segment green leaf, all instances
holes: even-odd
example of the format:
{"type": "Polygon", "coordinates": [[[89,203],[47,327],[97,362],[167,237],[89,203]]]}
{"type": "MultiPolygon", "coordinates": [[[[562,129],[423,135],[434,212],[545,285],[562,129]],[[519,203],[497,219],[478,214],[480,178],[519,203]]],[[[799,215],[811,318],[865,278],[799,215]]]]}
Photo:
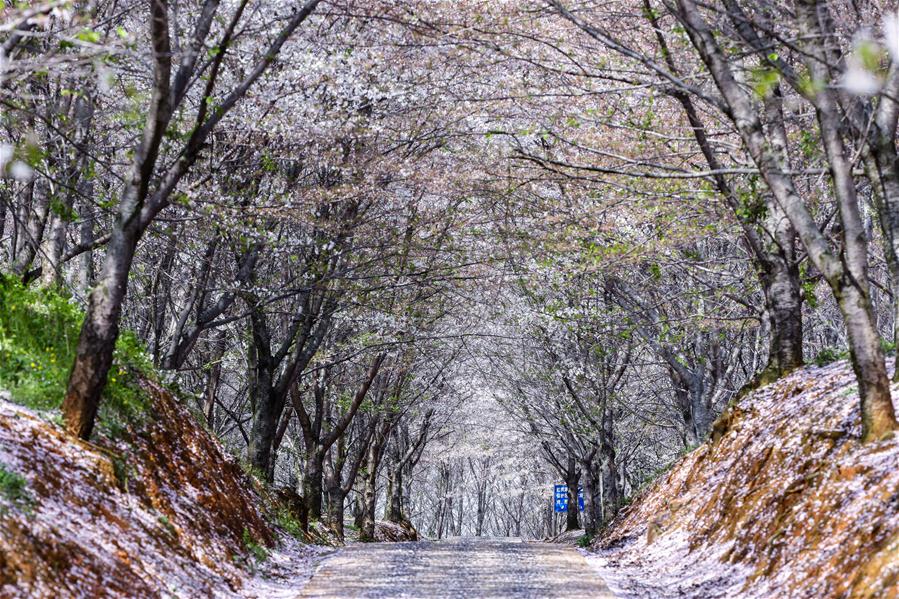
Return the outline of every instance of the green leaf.
{"type": "Polygon", "coordinates": [[[870,40],[863,40],[856,45],[855,52],[865,70],[875,73],[879,70],[884,55],[883,50],[878,44],[870,40]]]}
{"type": "Polygon", "coordinates": [[[75,37],[79,40],[87,43],[96,44],[100,43],[101,37],[100,33],[89,29],[85,29],[78,33],[75,37]]]}
{"type": "Polygon", "coordinates": [[[754,91],[760,98],[766,98],[771,95],[780,82],[780,73],[775,69],[768,67],[755,67],[750,73],[750,81],[754,91]]]}
{"type": "Polygon", "coordinates": [[[806,96],[813,96],[815,95],[825,88],[825,84],[820,81],[812,79],[812,78],[807,71],[799,75],[798,88],[801,93],[806,96]]]}

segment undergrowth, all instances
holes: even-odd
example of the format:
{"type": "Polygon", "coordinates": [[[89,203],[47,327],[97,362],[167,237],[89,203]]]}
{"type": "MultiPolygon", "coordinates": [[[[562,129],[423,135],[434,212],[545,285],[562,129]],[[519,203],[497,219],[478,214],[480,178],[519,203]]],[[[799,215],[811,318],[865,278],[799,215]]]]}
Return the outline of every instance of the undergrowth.
{"type": "MultiPolygon", "coordinates": [[[[814,359],[815,364],[822,367],[837,361],[850,359],[850,353],[847,348],[827,347],[823,347],[816,355],[814,359]]],[[[881,340],[881,347],[884,353],[888,355],[895,355],[896,349],[896,343],[885,340],[881,340]]]]}
{"type": "Polygon", "coordinates": [[[245,550],[259,562],[265,561],[269,556],[268,549],[263,545],[254,539],[248,529],[244,528],[242,538],[245,550]]]}
{"type": "Polygon", "coordinates": [[[0,496],[11,503],[22,506],[27,505],[31,499],[27,489],[27,482],[25,478],[15,472],[11,471],[2,463],[0,463],[0,496]]]}
{"type": "Polygon", "coordinates": [[[280,506],[276,511],[275,516],[275,520],[276,524],[289,534],[299,540],[304,540],[305,537],[301,522],[287,509],[280,506]]]}
{"type": "MultiPolygon", "coordinates": [[[[60,407],[65,393],[69,372],[74,361],[79,332],[85,314],[67,297],[58,291],[26,287],[15,277],[0,275],[0,388],[9,391],[14,402],[38,411],[50,412],[51,421],[60,407]]],[[[146,413],[149,402],[139,387],[137,375],[152,376],[152,367],[135,335],[127,330],[119,336],[98,417],[98,430],[114,438],[120,436],[126,427],[146,413]]]]}
{"type": "Polygon", "coordinates": [[[825,347],[817,353],[814,359],[814,363],[818,366],[824,366],[840,360],[848,359],[849,355],[848,350],[830,347],[825,347]]]}
{"type": "Polygon", "coordinates": [[[178,535],[177,530],[174,526],[169,518],[165,515],[158,515],[158,521],[165,531],[169,535],[173,538],[177,539],[178,535]]]}
{"type": "Polygon", "coordinates": [[[265,473],[258,467],[250,463],[244,455],[239,458],[239,465],[244,473],[246,475],[252,479],[254,479],[256,483],[264,487],[267,486],[265,473]]]}

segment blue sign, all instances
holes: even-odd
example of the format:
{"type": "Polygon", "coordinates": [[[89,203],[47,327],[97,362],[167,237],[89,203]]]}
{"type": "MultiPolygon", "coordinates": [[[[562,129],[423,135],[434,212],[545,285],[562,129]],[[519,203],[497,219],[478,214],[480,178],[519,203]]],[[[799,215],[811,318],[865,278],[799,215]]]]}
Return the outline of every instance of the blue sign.
{"type": "MultiPolygon", "coordinates": [[[[568,512],[568,488],[566,484],[559,484],[554,486],[554,512],[568,512]]],[[[584,511],[584,499],[582,486],[578,486],[578,511],[584,511]]]]}

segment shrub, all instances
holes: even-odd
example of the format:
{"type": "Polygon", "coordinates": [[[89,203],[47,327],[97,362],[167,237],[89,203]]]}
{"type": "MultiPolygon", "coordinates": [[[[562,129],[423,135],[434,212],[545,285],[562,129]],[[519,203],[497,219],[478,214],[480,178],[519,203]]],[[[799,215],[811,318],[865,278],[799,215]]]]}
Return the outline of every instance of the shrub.
{"type": "Polygon", "coordinates": [[[302,523],[298,519],[294,517],[288,509],[284,508],[278,508],[275,516],[275,520],[278,526],[285,530],[290,535],[299,540],[304,540],[305,536],[303,530],[302,523]]]}
{"type": "Polygon", "coordinates": [[[253,538],[248,529],[244,528],[242,538],[243,543],[246,551],[254,557],[258,561],[265,561],[268,557],[268,550],[253,538]]]}
{"type": "Polygon", "coordinates": [[[816,365],[823,366],[834,362],[840,360],[848,358],[848,351],[830,347],[826,347],[819,351],[814,360],[816,365]]]}
{"type": "Polygon", "coordinates": [[[2,463],[0,463],[0,496],[13,504],[26,505],[30,502],[30,496],[27,489],[27,482],[25,478],[15,472],[11,471],[2,463]]]}
{"type": "MultiPolygon", "coordinates": [[[[14,402],[38,411],[51,412],[59,409],[65,393],[68,377],[75,355],[83,314],[79,307],[59,291],[25,287],[16,277],[0,276],[0,387],[9,391],[14,402]]],[[[152,367],[135,335],[127,331],[119,336],[99,415],[98,426],[101,431],[117,437],[125,426],[146,412],[148,406],[146,398],[139,388],[137,375],[152,376],[152,367]]]]}

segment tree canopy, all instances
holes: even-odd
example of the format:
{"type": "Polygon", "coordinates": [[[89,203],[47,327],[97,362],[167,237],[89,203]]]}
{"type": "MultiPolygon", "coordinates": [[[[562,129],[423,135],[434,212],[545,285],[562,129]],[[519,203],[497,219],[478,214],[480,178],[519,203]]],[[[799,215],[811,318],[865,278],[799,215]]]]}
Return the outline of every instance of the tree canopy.
{"type": "MultiPolygon", "coordinates": [[[[381,516],[439,537],[470,532],[544,536],[564,525],[594,532],[674,458],[703,441],[740,390],[781,378],[805,364],[849,358],[857,378],[862,416],[857,435],[873,443],[898,429],[889,388],[899,324],[899,16],[889,3],[806,0],[791,2],[617,0],[446,1],[442,0],[53,0],[2,3],[0,75],[0,268],[9,297],[38,293],[70,307],[63,366],[43,394],[17,392],[50,350],[34,346],[17,366],[0,366],[0,381],[20,401],[57,411],[69,433],[85,439],[101,433],[94,425],[133,355],[181,394],[196,416],[263,481],[299,492],[313,520],[325,519],[342,535],[347,509],[366,539],[381,516]],[[552,513],[550,486],[584,487],[585,507],[562,522],[552,513]]],[[[0,340],[0,361],[21,347],[0,340]]]]}

